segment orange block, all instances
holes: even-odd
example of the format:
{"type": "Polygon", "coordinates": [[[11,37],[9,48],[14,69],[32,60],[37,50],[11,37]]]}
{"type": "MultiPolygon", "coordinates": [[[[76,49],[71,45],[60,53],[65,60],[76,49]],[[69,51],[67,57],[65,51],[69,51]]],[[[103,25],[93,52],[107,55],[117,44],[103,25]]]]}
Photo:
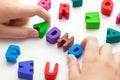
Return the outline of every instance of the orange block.
{"type": "Polygon", "coordinates": [[[104,0],[102,3],[101,9],[101,13],[104,15],[109,16],[111,16],[111,14],[113,10],[113,5],[114,5],[112,0],[104,0]]]}

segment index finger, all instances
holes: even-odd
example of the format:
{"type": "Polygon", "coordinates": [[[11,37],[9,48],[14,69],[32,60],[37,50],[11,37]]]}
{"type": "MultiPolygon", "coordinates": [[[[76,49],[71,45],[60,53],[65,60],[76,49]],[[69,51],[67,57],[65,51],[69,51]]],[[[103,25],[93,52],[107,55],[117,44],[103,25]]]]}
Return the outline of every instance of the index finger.
{"type": "Polygon", "coordinates": [[[84,39],[81,44],[84,48],[83,60],[84,59],[88,59],[86,60],[91,59],[96,59],[99,55],[99,48],[98,39],[97,41],[96,37],[88,37],[84,39]]]}
{"type": "Polygon", "coordinates": [[[11,19],[17,19],[21,18],[32,17],[36,15],[42,18],[46,21],[50,23],[50,14],[43,8],[39,6],[26,5],[20,4],[18,5],[11,8],[10,7],[10,12],[9,10],[8,15],[11,15],[9,16],[10,18],[11,19]]]}

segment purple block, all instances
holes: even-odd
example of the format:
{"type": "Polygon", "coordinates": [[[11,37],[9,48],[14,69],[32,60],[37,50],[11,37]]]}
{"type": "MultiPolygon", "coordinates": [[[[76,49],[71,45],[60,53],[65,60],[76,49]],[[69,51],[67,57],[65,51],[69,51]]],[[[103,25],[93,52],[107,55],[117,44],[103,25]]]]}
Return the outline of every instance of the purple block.
{"type": "Polygon", "coordinates": [[[61,33],[60,29],[59,29],[55,27],[51,29],[46,35],[46,39],[49,43],[54,44],[55,44],[60,37],[61,33]]]}
{"type": "Polygon", "coordinates": [[[32,61],[29,61],[19,62],[18,71],[18,78],[30,80],[33,80],[34,68],[34,61],[30,60],[32,61]]]}
{"type": "Polygon", "coordinates": [[[38,4],[38,5],[42,7],[48,11],[51,7],[51,0],[40,0],[38,4]]]}
{"type": "Polygon", "coordinates": [[[119,24],[120,22],[120,13],[119,13],[116,18],[116,24],[119,24]]]}

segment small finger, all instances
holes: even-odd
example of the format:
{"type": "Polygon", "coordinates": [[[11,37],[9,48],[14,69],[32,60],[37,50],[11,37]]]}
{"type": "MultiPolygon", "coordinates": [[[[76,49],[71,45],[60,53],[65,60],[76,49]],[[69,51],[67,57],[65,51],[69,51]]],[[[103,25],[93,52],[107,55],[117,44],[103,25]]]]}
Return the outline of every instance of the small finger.
{"type": "Polygon", "coordinates": [[[120,68],[120,53],[115,53],[114,55],[114,59],[115,65],[119,70],[120,68]]]}

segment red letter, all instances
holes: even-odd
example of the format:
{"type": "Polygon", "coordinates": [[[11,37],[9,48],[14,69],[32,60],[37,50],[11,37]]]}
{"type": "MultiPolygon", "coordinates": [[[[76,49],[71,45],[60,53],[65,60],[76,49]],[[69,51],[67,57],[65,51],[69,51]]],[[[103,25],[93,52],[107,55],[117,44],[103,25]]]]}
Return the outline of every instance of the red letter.
{"type": "Polygon", "coordinates": [[[50,64],[51,63],[47,62],[46,65],[44,72],[46,80],[55,80],[56,76],[57,76],[59,64],[57,62],[55,65],[53,72],[49,72],[50,64]]]}
{"type": "Polygon", "coordinates": [[[69,4],[60,3],[62,4],[60,4],[59,15],[59,19],[62,19],[62,15],[63,16],[67,19],[69,19],[69,13],[70,15],[69,10],[70,7],[69,4]]]}

